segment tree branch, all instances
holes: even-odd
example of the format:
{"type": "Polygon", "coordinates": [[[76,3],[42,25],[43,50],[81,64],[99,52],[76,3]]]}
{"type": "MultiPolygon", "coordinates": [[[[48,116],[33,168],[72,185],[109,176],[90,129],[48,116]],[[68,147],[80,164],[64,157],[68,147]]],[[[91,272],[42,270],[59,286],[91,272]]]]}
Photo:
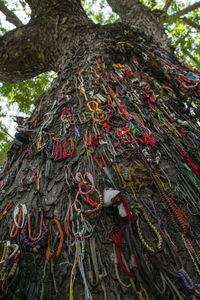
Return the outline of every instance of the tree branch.
{"type": "Polygon", "coordinates": [[[199,65],[199,62],[189,51],[185,50],[185,52],[190,58],[191,59],[198,65],[199,65]]]}
{"type": "Polygon", "coordinates": [[[72,16],[75,12],[81,14],[79,13],[85,14],[85,13],[81,4],[81,0],[25,0],[26,3],[30,6],[32,14],[32,17],[38,17],[46,15],[53,15],[57,14],[58,10],[61,13],[66,13],[69,15],[70,12],[72,16]]]}
{"type": "Polygon", "coordinates": [[[88,25],[92,23],[84,12],[79,0],[27,0],[27,3],[34,5],[36,15],[32,14],[32,18],[28,24],[17,28],[7,33],[2,37],[0,37],[0,82],[13,82],[22,81],[31,78],[43,72],[52,70],[57,71],[59,58],[61,59],[64,52],[68,48],[72,46],[80,37],[80,26],[82,30],[81,34],[88,32],[88,25]],[[36,3],[41,9],[35,7],[36,3]]]}
{"type": "Polygon", "coordinates": [[[177,19],[186,14],[194,10],[199,8],[200,6],[200,1],[196,3],[185,8],[174,14],[169,16],[165,21],[168,23],[174,23],[177,19]]]}
{"type": "Polygon", "coordinates": [[[44,50],[47,45],[48,48],[49,44],[44,45],[44,37],[42,33],[39,29],[37,25],[29,26],[31,25],[27,25],[22,27],[19,27],[7,33],[2,37],[0,39],[0,82],[12,82],[21,81],[35,76],[42,72],[49,70],[49,68],[44,50]]]}
{"type": "Polygon", "coordinates": [[[165,5],[163,9],[164,13],[165,11],[166,13],[169,8],[173,0],[167,0],[165,5]]]}
{"type": "Polygon", "coordinates": [[[164,50],[171,51],[170,47],[170,43],[165,33],[164,28],[157,15],[147,7],[142,4],[139,0],[107,0],[108,4],[110,5],[114,12],[118,14],[123,22],[127,24],[134,25],[141,31],[143,31],[147,36],[152,37],[164,50]]]}
{"type": "Polygon", "coordinates": [[[180,19],[184,21],[183,22],[195,28],[199,31],[200,31],[200,25],[189,19],[185,17],[184,17],[180,19]]]}
{"type": "Polygon", "coordinates": [[[6,16],[6,20],[11,23],[17,27],[23,26],[23,24],[17,16],[11,11],[0,1],[0,11],[6,16]]]}

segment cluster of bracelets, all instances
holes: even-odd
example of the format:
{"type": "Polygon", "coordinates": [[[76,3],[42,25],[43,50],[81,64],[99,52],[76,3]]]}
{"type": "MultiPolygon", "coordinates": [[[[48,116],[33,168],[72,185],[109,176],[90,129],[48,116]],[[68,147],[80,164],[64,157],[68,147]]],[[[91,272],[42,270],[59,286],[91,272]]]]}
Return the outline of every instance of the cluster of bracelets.
{"type": "Polygon", "coordinates": [[[8,222],[10,239],[20,241],[19,246],[8,241],[2,242],[2,255],[0,265],[0,286],[6,280],[14,276],[19,263],[20,250],[35,256],[37,273],[37,283],[42,297],[53,297],[67,292],[62,290],[64,277],[68,288],[69,299],[97,299],[95,295],[101,291],[107,300],[111,294],[117,299],[132,299],[132,294],[140,299],[200,299],[199,283],[200,269],[200,240],[199,224],[200,204],[199,200],[200,184],[200,122],[199,118],[200,72],[179,62],[176,58],[165,55],[152,44],[148,42],[143,48],[127,37],[127,40],[117,40],[113,38],[101,44],[93,45],[95,52],[87,45],[88,59],[74,61],[75,70],[63,78],[59,78],[61,83],[51,90],[48,96],[43,96],[27,123],[35,134],[19,155],[10,161],[9,172],[5,171],[0,182],[1,215],[0,222],[8,222]],[[107,60],[108,53],[112,53],[113,60],[107,60]],[[117,291],[111,288],[117,286],[117,291]],[[123,298],[124,292],[127,298],[123,298]]]}

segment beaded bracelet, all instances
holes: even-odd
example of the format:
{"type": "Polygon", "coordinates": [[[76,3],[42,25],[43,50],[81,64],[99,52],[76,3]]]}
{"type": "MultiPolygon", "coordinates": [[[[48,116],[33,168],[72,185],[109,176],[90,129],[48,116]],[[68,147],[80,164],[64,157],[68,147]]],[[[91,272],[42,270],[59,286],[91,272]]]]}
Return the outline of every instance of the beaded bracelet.
{"type": "Polygon", "coordinates": [[[0,217],[0,221],[4,218],[8,211],[13,207],[14,203],[10,200],[6,206],[5,207],[1,216],[0,217]]]}
{"type": "Polygon", "coordinates": [[[62,148],[62,144],[61,140],[57,138],[52,138],[57,140],[56,150],[55,148],[54,153],[55,157],[54,159],[55,161],[59,161],[62,160],[63,156],[62,148]]]}
{"type": "Polygon", "coordinates": [[[13,248],[11,249],[14,249],[12,253],[8,255],[8,253],[9,251],[10,253],[10,249],[7,253],[7,255],[5,252],[4,255],[5,255],[3,261],[2,259],[0,263],[2,264],[7,261],[14,257],[18,251],[19,247],[17,244],[10,244],[9,240],[6,245],[7,248],[9,249],[13,248]]]}
{"type": "Polygon", "coordinates": [[[18,250],[16,255],[15,256],[8,264],[8,266],[6,263],[6,268],[3,274],[1,272],[0,285],[1,287],[3,283],[7,278],[8,278],[14,275],[15,272],[17,267],[18,259],[20,254],[20,250],[18,250]]]}
{"type": "MultiPolygon", "coordinates": [[[[23,228],[22,233],[24,241],[25,244],[30,247],[33,247],[37,245],[44,239],[48,232],[47,226],[45,224],[43,219],[42,226],[44,231],[43,232],[38,239],[32,242],[31,243],[27,237],[28,221],[28,217],[27,217],[23,228]]],[[[36,209],[32,210],[31,215],[30,213],[30,217],[32,216],[35,210],[36,209]]],[[[40,223],[41,225],[41,222],[40,223]]]]}
{"type": "Polygon", "coordinates": [[[152,248],[152,247],[148,245],[146,241],[145,241],[140,228],[139,223],[139,219],[140,209],[146,221],[149,226],[156,235],[158,240],[157,243],[157,249],[160,250],[162,245],[162,238],[160,234],[156,228],[150,221],[142,205],[138,204],[139,205],[134,206],[134,213],[135,213],[137,217],[136,222],[137,231],[141,242],[144,246],[149,252],[154,253],[157,251],[152,248]]]}
{"type": "Polygon", "coordinates": [[[92,113],[92,117],[93,121],[99,123],[103,123],[107,120],[108,116],[107,113],[102,110],[98,110],[100,111],[93,111],[92,113]]]}

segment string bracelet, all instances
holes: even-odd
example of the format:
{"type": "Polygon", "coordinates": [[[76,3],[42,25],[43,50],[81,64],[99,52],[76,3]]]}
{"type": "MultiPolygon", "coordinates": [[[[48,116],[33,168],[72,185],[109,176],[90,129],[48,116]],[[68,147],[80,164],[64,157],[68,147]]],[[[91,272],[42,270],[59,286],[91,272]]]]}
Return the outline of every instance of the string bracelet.
{"type": "Polygon", "coordinates": [[[53,258],[55,258],[59,256],[61,252],[63,244],[63,231],[61,227],[60,223],[57,219],[53,219],[49,222],[48,227],[48,247],[46,251],[46,260],[48,261],[53,258]],[[51,252],[50,246],[51,240],[50,229],[51,225],[54,221],[55,222],[59,231],[60,236],[60,240],[59,244],[58,249],[55,255],[52,255],[51,252]]]}

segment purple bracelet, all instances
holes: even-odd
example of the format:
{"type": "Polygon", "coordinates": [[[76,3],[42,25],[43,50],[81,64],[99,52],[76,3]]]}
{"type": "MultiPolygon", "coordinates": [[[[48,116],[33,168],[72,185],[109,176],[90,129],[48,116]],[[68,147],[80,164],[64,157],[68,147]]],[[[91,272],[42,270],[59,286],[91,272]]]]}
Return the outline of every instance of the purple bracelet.
{"type": "MultiPolygon", "coordinates": [[[[28,217],[27,217],[23,227],[22,233],[24,241],[25,244],[30,247],[33,247],[37,245],[44,239],[48,232],[48,229],[44,222],[44,219],[43,221],[43,225],[42,223],[43,228],[43,232],[40,238],[36,241],[31,242],[28,238],[27,236],[28,222],[28,217]]],[[[31,212],[31,217],[35,211],[38,208],[34,208],[31,212]]]]}
{"type": "Polygon", "coordinates": [[[184,284],[187,289],[191,291],[192,290],[195,288],[195,285],[192,280],[188,274],[188,273],[181,269],[182,270],[180,270],[176,272],[181,278],[182,279],[184,284]]]}

